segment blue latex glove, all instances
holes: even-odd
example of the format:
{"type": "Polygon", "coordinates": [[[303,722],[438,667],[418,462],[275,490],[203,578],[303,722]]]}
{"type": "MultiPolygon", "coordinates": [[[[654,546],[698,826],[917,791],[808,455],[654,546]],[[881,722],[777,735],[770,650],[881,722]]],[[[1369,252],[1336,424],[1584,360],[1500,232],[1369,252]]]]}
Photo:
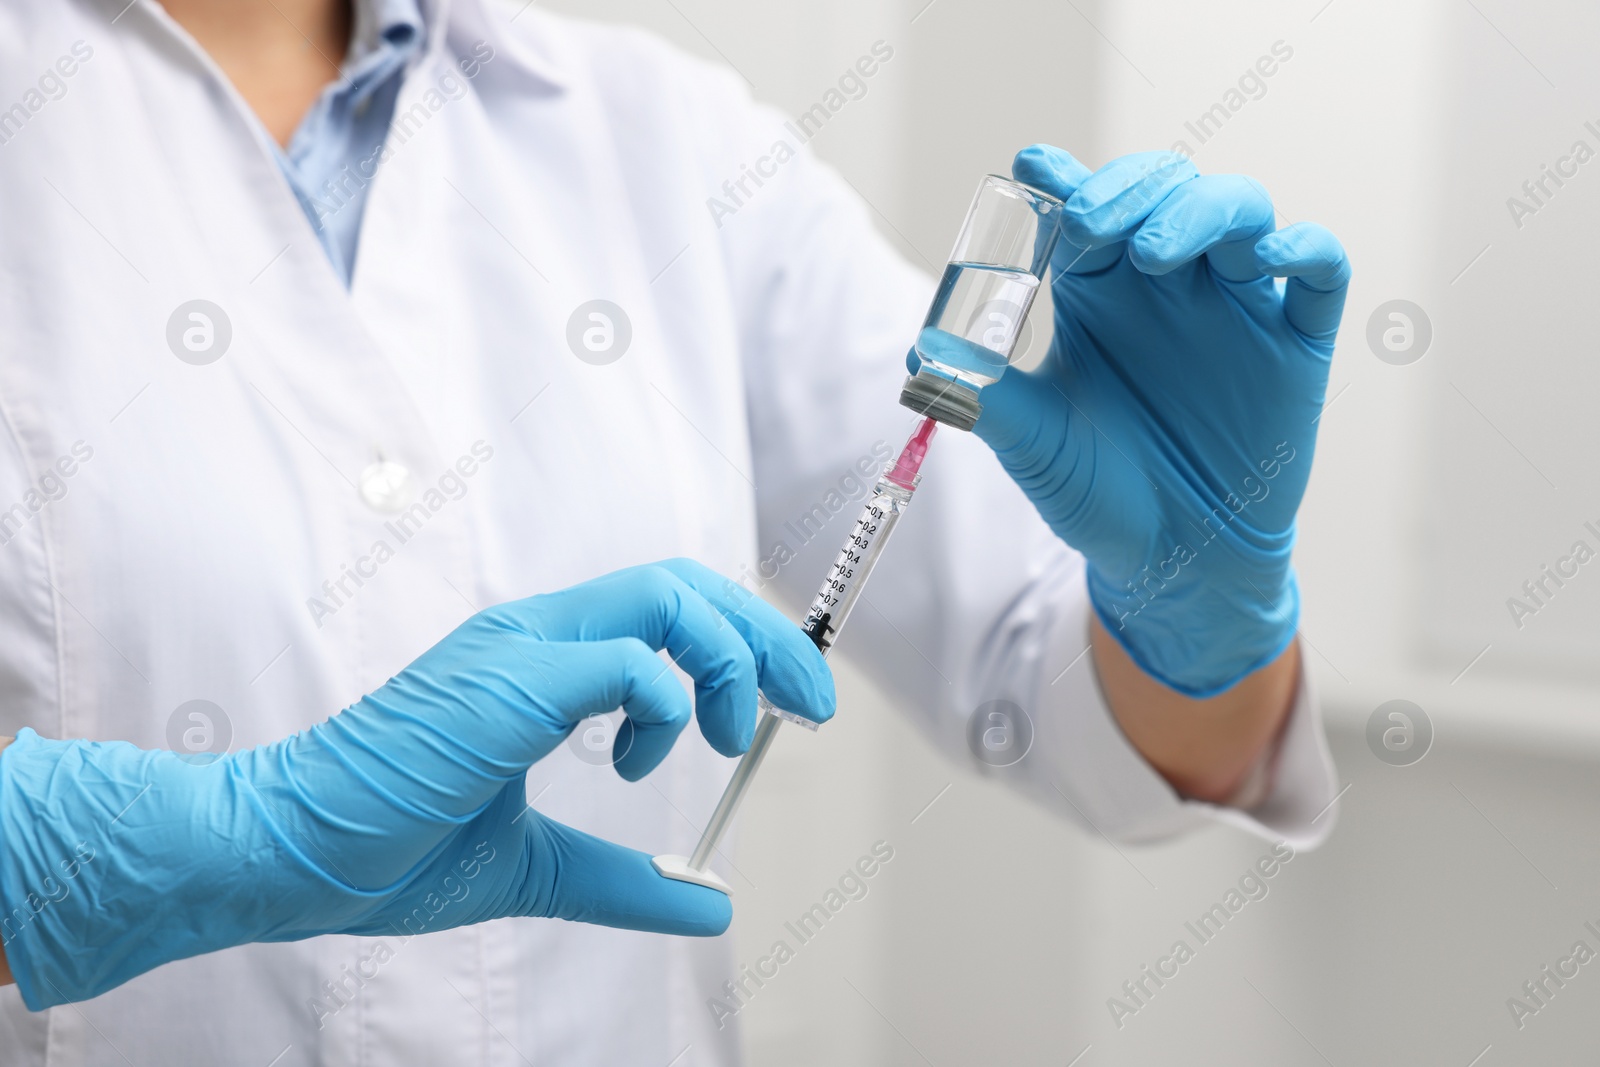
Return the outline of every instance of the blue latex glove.
{"type": "Polygon", "coordinates": [[[975,427],[1058,536],[1085,555],[1091,601],[1104,625],[1145,671],[1181,693],[1200,698],[1222,692],[1281,655],[1297,629],[1299,598],[1290,560],[1296,513],[1307,483],[1350,267],[1340,243],[1323,227],[1303,222],[1275,232],[1274,209],[1264,188],[1245,176],[1201,176],[1185,158],[1164,151],[1123,157],[1095,173],[1053,146],[1033,146],[1017,154],[1014,177],[1064,200],[1062,235],[1052,261],[1055,339],[1044,363],[1030,374],[1012,370],[982,393],[983,412],[975,427]]]}
{"type": "Polygon", "coordinates": [[[502,605],[474,616],[381,688],[327,721],[283,741],[201,765],[172,753],[140,750],[128,744],[46,740],[27,729],[0,756],[0,934],[23,999],[32,1010],[95,996],[163,963],[249,942],[294,940],[327,933],[411,935],[507,916],[553,917],[663,933],[716,935],[731,921],[731,904],[723,893],[658,876],[646,855],[573,830],[526,808],[524,775],[586,716],[622,707],[627,717],[615,738],[616,770],[634,781],[659,764],[691,716],[690,698],[656,650],[665,649],[695,682],[695,713],[706,740],[725,756],[743,752],[754,734],[758,686],[779,705],[822,722],[833,715],[832,677],[813,644],[774,608],[697,563],[677,560],[619,572],[561,592],[502,605]]]}

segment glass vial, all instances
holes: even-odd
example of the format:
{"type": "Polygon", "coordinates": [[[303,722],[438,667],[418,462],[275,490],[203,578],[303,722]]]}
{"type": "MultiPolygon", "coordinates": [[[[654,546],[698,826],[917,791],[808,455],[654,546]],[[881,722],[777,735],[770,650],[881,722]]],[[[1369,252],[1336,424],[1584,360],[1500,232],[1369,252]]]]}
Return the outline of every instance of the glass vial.
{"type": "Polygon", "coordinates": [[[970,430],[980,414],[979,390],[998,379],[1011,362],[1017,340],[1047,268],[1059,231],[1061,201],[1017,181],[988,174],[978,188],[914,348],[922,364],[903,386],[901,404],[957,429],[970,430]]]}

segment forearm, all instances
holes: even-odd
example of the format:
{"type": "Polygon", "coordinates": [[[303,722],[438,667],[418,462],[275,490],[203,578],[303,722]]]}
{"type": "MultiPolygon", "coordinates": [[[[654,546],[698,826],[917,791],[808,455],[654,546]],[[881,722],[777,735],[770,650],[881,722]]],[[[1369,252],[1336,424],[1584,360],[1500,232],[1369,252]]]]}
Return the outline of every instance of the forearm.
{"type": "MultiPolygon", "coordinates": [[[[13,984],[13,978],[7,962],[3,944],[0,944],[0,986],[13,984]]],[[[12,737],[0,738],[0,753],[11,743],[12,737]]]]}
{"type": "Polygon", "coordinates": [[[1188,698],[1157,681],[1138,667],[1096,617],[1090,622],[1093,655],[1102,691],[1121,729],[1133,746],[1182,796],[1218,804],[1232,797],[1283,725],[1293,705],[1301,667],[1298,643],[1291,643],[1282,655],[1220,695],[1203,699],[1188,698]]]}

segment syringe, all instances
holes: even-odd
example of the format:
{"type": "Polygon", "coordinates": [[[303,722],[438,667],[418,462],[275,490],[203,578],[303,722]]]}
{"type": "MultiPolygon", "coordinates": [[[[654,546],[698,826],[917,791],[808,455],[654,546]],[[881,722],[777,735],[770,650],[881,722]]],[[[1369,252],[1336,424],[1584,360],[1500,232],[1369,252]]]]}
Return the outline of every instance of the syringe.
{"type": "MultiPolygon", "coordinates": [[[[919,366],[902,388],[901,404],[925,416],[893,464],[879,480],[808,612],[803,628],[826,657],[919,482],[919,471],[938,421],[970,431],[981,413],[980,390],[998,379],[1012,359],[1036,292],[1041,288],[1059,235],[1060,201],[1036,189],[999,175],[989,175],[979,184],[933,304],[915,346],[919,366]]],[[[729,888],[707,865],[745,795],[782,719],[788,718],[815,730],[815,724],[773,706],[762,695],[758,702],[762,712],[751,746],[740,760],[692,856],[655,856],[653,866],[664,876],[729,892],[729,888]]]]}
{"type": "MultiPolygon", "coordinates": [[[[827,656],[920,481],[920,469],[938,422],[925,416],[891,466],[881,475],[811,604],[802,627],[823,655],[827,656]]],[[[784,718],[816,730],[815,724],[775,707],[762,694],[757,701],[762,714],[750,747],[741,758],[691,857],[667,855],[653,857],[653,866],[663,876],[728,892],[732,891],[707,865],[736,813],[784,718]]]]}

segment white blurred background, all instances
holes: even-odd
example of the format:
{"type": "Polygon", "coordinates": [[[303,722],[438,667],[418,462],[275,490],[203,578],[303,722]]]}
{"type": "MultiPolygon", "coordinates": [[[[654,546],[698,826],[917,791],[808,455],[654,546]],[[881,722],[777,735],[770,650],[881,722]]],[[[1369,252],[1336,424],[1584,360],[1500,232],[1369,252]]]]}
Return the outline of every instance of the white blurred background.
{"type": "Polygon", "coordinates": [[[560,0],[558,10],[640,25],[744,74],[758,96],[793,115],[808,107],[877,39],[896,56],[812,143],[876,207],[886,235],[941,263],[979,173],[1005,170],[1016,148],[1049,140],[1096,166],[1126,152],[1186,142],[1201,170],[1251,173],[1274,193],[1283,222],[1315,218],[1342,237],[1356,267],[1301,533],[1306,638],[1346,792],[1334,840],[1294,861],[1135,1016],[1116,1027],[1106,1004],[1267,850],[1265,844],[1221,828],[1169,846],[1121,849],[1063,825],[943,758],[846,671],[838,722],[779,745],[745,814],[738,865],[760,889],[739,896],[740,958],[754,959],[876,839],[892,841],[895,861],[740,1014],[753,1064],[1331,1064],[1482,1065],[1592,1062],[1600,1025],[1600,964],[1587,966],[1519,1029],[1505,1002],[1581,939],[1600,951],[1600,850],[1600,559],[1586,566],[1519,628],[1505,603],[1580,538],[1600,548],[1597,433],[1600,157],[1533,202],[1521,188],[1583,141],[1600,153],[1600,9],[1571,0],[1211,0],[766,0],[560,0]],[[1437,736],[1419,764],[1389,767],[1369,752],[1363,730],[1375,707],[1398,697],[1422,706],[1437,736]],[[1407,366],[1381,362],[1366,340],[1369,317],[1396,298],[1414,302],[1431,322],[1432,345],[1407,366]],[[1185,127],[1238,87],[1240,77],[1279,42],[1293,53],[1203,144],[1185,127]],[[1511,196],[1538,210],[1513,217],[1511,196]]]}

